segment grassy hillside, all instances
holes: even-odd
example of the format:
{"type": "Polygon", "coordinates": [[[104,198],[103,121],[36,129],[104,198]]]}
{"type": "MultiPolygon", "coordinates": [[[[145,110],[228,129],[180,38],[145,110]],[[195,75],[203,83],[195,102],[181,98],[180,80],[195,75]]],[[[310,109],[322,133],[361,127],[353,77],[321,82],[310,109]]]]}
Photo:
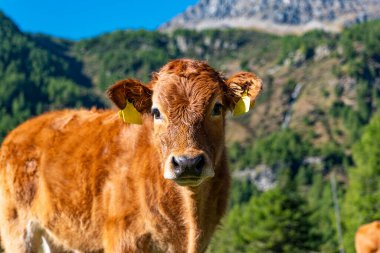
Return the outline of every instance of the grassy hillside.
{"type": "MultiPolygon", "coordinates": [[[[188,57],[207,60],[211,65],[228,75],[240,70],[255,71],[264,81],[264,91],[254,109],[247,115],[229,120],[227,138],[231,167],[236,178],[231,193],[231,210],[224,222],[224,228],[216,234],[209,252],[338,252],[338,246],[330,181],[333,174],[338,183],[338,196],[341,204],[345,207],[343,225],[346,252],[353,252],[352,235],[359,224],[380,218],[380,209],[376,206],[362,210],[349,204],[352,200],[360,207],[361,199],[357,193],[363,190],[355,178],[359,172],[361,182],[369,179],[379,182],[380,178],[373,163],[367,166],[360,148],[352,149],[355,145],[366,147],[368,136],[377,136],[380,129],[375,119],[370,127],[364,128],[378,111],[380,94],[380,22],[372,22],[353,27],[339,34],[331,34],[320,31],[313,31],[300,36],[290,36],[280,37],[251,30],[207,30],[203,31],[179,30],[169,33],[150,31],[117,31],[90,39],[73,42],[42,35],[24,34],[4,14],[0,13],[0,138],[19,123],[32,116],[48,110],[70,107],[110,106],[104,97],[104,90],[116,80],[128,77],[148,81],[151,73],[171,59],[188,57]],[[240,173],[245,169],[255,173],[255,178],[240,173]],[[363,134],[367,139],[359,140],[363,134]]],[[[379,199],[378,190],[375,186],[364,193],[379,199]]],[[[369,152],[375,154],[379,148],[370,142],[369,152]]]]}

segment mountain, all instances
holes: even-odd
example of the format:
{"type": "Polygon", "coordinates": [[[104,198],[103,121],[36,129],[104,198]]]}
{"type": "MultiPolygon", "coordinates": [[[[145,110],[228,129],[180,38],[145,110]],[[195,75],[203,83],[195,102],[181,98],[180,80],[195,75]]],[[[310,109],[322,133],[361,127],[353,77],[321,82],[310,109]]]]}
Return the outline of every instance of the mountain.
{"type": "Polygon", "coordinates": [[[339,31],[344,27],[367,20],[380,18],[380,1],[376,0],[201,0],[196,5],[189,7],[182,13],[160,27],[160,30],[171,30],[179,28],[204,29],[209,28],[224,28],[228,27],[243,28],[253,28],[269,32],[282,34],[295,33],[300,33],[317,28],[334,32],[339,31]]]}

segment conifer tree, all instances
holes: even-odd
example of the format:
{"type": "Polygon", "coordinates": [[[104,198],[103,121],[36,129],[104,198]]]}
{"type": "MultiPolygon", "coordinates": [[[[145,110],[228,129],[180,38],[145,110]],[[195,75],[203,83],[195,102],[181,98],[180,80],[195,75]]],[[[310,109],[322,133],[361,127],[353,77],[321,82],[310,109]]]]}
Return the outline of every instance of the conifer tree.
{"type": "Polygon", "coordinates": [[[359,226],[365,223],[380,219],[380,115],[373,117],[373,118],[368,126],[364,128],[364,130],[360,140],[353,148],[353,158],[355,163],[355,167],[350,169],[348,177],[349,183],[345,199],[343,211],[343,220],[345,227],[344,241],[346,253],[354,253],[354,235],[359,226]]]}
{"type": "Polygon", "coordinates": [[[218,232],[210,248],[210,252],[245,252],[288,253],[306,252],[319,249],[319,237],[315,234],[311,232],[310,213],[307,207],[305,200],[297,193],[293,191],[284,191],[284,189],[278,187],[262,194],[258,197],[253,196],[247,204],[234,207],[224,221],[224,228],[218,232]]]}

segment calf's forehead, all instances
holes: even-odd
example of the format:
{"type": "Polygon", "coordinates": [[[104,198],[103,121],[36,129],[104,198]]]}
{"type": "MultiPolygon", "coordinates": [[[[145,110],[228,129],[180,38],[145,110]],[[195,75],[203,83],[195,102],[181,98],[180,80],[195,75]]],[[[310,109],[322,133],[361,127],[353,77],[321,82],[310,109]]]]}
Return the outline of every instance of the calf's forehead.
{"type": "Polygon", "coordinates": [[[153,106],[159,106],[170,114],[174,114],[186,109],[190,113],[203,113],[211,102],[216,99],[222,99],[223,89],[221,82],[215,76],[203,74],[193,75],[189,77],[172,74],[161,74],[157,79],[153,87],[153,106]]]}

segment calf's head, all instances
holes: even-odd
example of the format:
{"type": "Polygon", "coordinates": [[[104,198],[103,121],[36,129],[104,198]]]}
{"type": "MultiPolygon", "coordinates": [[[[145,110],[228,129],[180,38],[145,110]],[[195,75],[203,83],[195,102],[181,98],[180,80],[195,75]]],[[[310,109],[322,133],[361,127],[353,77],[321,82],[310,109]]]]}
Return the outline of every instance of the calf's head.
{"type": "Polygon", "coordinates": [[[117,82],[108,91],[109,98],[121,109],[127,108],[132,105],[132,110],[136,109],[135,113],[150,114],[153,122],[153,132],[155,144],[160,152],[163,177],[169,180],[174,180],[177,184],[185,186],[198,186],[207,178],[215,176],[215,169],[221,158],[224,148],[224,134],[225,130],[224,119],[228,110],[233,111],[237,104],[241,104],[242,95],[249,103],[253,104],[262,87],[261,81],[256,75],[246,72],[240,72],[226,79],[204,62],[186,59],[170,61],[159,72],[154,74],[150,83],[146,85],[134,80],[129,79],[117,82]]]}

